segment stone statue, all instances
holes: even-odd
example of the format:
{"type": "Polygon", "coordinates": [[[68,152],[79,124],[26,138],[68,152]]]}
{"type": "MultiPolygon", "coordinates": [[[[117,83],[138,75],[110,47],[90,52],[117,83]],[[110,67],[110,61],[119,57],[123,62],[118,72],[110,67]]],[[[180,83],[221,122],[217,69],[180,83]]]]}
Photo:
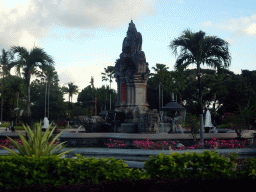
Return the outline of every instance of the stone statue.
{"type": "MultiPolygon", "coordinates": [[[[116,71],[120,71],[122,73],[130,67],[129,65],[133,65],[135,70],[131,72],[135,73],[145,73],[149,74],[148,64],[146,61],[145,52],[141,51],[142,45],[142,37],[141,33],[136,30],[135,24],[134,24],[132,20],[130,24],[129,22],[129,27],[127,32],[127,36],[125,37],[123,41],[122,52],[120,55],[120,62],[116,67],[116,71]],[[129,63],[131,58],[132,63],[133,64],[129,63]]],[[[130,72],[129,72],[125,74],[127,74],[129,77],[130,73],[130,72]]]]}
{"type": "Polygon", "coordinates": [[[123,111],[129,117],[126,122],[133,122],[138,120],[138,115],[145,113],[148,109],[148,104],[146,100],[146,86],[150,71],[147,64],[145,54],[142,50],[142,36],[140,32],[137,32],[135,25],[132,20],[129,24],[128,30],[126,36],[123,41],[122,48],[122,53],[120,54],[120,58],[116,61],[115,70],[115,74],[118,90],[118,97],[115,110],[120,112],[123,111]]]}

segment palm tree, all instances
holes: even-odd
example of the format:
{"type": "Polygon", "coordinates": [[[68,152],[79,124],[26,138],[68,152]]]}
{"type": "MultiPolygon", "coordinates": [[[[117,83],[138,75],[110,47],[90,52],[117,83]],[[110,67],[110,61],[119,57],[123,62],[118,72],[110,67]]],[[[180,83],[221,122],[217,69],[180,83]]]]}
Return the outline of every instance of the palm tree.
{"type": "Polygon", "coordinates": [[[163,87],[168,76],[169,75],[167,69],[170,68],[165,66],[167,65],[161,64],[156,64],[156,67],[152,67],[152,68],[156,73],[155,75],[154,73],[154,78],[155,76],[157,80],[159,85],[159,103],[159,108],[163,107],[163,87]],[[162,104],[160,104],[161,103],[160,101],[161,89],[162,91],[162,104]]]}
{"type": "Polygon", "coordinates": [[[90,80],[91,88],[94,90],[95,89],[94,84],[94,79],[91,75],[91,82],[90,80]]]}
{"type": "MultiPolygon", "coordinates": [[[[102,76],[102,81],[109,81],[110,83],[110,89],[111,91],[111,86],[112,78],[114,78],[115,71],[115,67],[113,66],[109,66],[106,68],[104,68],[104,71],[106,72],[100,74],[104,76],[102,76]]],[[[111,109],[111,92],[110,94],[110,111],[111,109]]]]}
{"type": "Polygon", "coordinates": [[[70,103],[70,97],[71,99],[71,103],[72,101],[72,97],[73,95],[78,93],[78,86],[73,84],[73,82],[69,83],[68,84],[68,89],[67,87],[63,87],[63,91],[64,93],[68,93],[69,95],[69,105],[70,103]]]}
{"type": "Polygon", "coordinates": [[[218,70],[223,66],[225,68],[229,66],[231,61],[231,57],[228,50],[228,43],[225,41],[215,36],[205,36],[205,32],[201,31],[194,33],[188,29],[183,31],[183,34],[178,38],[173,40],[169,45],[175,56],[177,55],[177,48],[181,48],[180,53],[176,61],[175,68],[185,69],[191,64],[196,64],[197,68],[198,84],[199,95],[198,100],[198,107],[200,123],[200,141],[204,146],[203,139],[203,114],[202,99],[201,88],[200,75],[201,77],[200,70],[200,65],[205,64],[208,66],[213,67],[218,70]]]}
{"type": "Polygon", "coordinates": [[[16,97],[16,108],[14,103],[15,101],[15,99],[13,99],[13,106],[15,112],[16,110],[16,124],[17,126],[17,122],[19,107],[19,97],[23,97],[25,90],[25,84],[20,77],[16,76],[7,76],[7,77],[6,81],[12,83],[9,86],[9,90],[10,88],[11,92],[16,94],[17,95],[13,97],[16,97]]]}
{"type": "Polygon", "coordinates": [[[47,54],[46,53],[42,48],[34,47],[30,52],[24,47],[17,46],[13,46],[11,49],[13,57],[17,52],[19,57],[17,61],[17,71],[20,76],[20,70],[21,66],[23,69],[23,73],[25,80],[27,88],[27,112],[29,124],[31,123],[30,119],[31,115],[30,106],[30,85],[31,75],[36,74],[38,74],[38,71],[36,69],[38,66],[41,70],[45,66],[54,64],[52,57],[47,54]]]}
{"type": "Polygon", "coordinates": [[[44,66],[42,69],[43,75],[42,73],[38,76],[41,77],[46,78],[47,82],[47,87],[46,85],[48,92],[47,90],[48,94],[47,92],[48,98],[48,120],[49,118],[49,99],[50,89],[51,83],[56,76],[57,76],[57,72],[56,72],[54,67],[49,65],[50,66],[44,66]]]}
{"type": "Polygon", "coordinates": [[[11,62],[12,57],[9,51],[5,51],[5,49],[2,49],[2,54],[0,60],[0,61],[2,68],[2,73],[3,77],[2,82],[1,101],[1,121],[2,123],[3,111],[3,104],[4,88],[4,83],[5,75],[10,75],[10,71],[12,67],[13,67],[18,63],[14,62],[11,62]]]}

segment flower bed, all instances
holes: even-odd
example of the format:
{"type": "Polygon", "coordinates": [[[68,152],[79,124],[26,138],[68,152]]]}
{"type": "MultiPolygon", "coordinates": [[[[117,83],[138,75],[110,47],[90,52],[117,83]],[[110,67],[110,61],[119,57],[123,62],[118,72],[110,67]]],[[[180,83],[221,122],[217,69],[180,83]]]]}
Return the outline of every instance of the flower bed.
{"type": "MultiPolygon", "coordinates": [[[[0,141],[0,149],[4,149],[3,146],[9,148],[9,149],[13,149],[14,146],[11,144],[9,139],[7,138],[6,140],[2,141],[0,141]]],[[[19,139],[13,141],[17,141],[21,146],[23,146],[21,140],[19,139]]],[[[53,144],[54,145],[58,144],[59,143],[55,141],[53,144]]],[[[49,144],[49,143],[50,142],[46,143],[49,144]]]]}
{"type": "MultiPolygon", "coordinates": [[[[174,147],[174,145],[177,143],[173,141],[169,144],[166,142],[158,142],[154,143],[154,142],[148,140],[148,138],[147,137],[146,141],[134,141],[133,144],[135,147],[143,149],[166,149],[166,150],[170,149],[174,150],[193,149],[198,149],[202,148],[202,144],[200,143],[198,143],[190,147],[183,147],[183,146],[179,148],[174,147]]],[[[246,141],[242,141],[240,142],[237,140],[231,140],[225,141],[227,140],[222,140],[220,141],[215,138],[213,138],[209,141],[205,141],[205,145],[204,148],[214,149],[215,148],[225,149],[228,148],[247,148],[246,143],[246,141]]],[[[121,148],[126,148],[127,150],[127,145],[122,142],[124,141],[117,141],[110,139],[108,140],[112,143],[105,143],[108,147],[121,148]]]]}

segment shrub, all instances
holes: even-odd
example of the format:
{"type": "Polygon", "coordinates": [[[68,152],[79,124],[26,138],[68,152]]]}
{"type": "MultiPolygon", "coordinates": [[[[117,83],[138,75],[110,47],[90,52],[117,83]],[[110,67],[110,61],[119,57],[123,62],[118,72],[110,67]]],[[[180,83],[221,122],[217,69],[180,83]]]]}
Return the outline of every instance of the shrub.
{"type": "Polygon", "coordinates": [[[144,169],[146,170],[150,177],[154,177],[159,178],[163,177],[172,178],[181,178],[187,176],[211,177],[224,176],[229,176],[234,172],[230,169],[235,168],[236,164],[220,156],[214,151],[209,152],[208,149],[201,154],[197,154],[197,152],[192,153],[186,152],[182,154],[172,152],[174,153],[165,156],[163,153],[156,156],[150,156],[151,160],[145,162],[144,169]]]}
{"type": "Polygon", "coordinates": [[[219,130],[220,129],[225,128],[231,128],[231,123],[226,124],[218,125],[219,130]]]}
{"type": "Polygon", "coordinates": [[[11,124],[8,120],[7,122],[3,122],[0,126],[1,127],[10,127],[11,124]]]}

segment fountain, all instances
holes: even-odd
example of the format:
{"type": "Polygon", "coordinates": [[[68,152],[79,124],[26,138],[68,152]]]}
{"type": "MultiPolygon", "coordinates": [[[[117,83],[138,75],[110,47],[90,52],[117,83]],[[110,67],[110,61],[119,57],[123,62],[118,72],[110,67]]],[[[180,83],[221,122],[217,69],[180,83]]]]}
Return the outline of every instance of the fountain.
{"type": "Polygon", "coordinates": [[[211,119],[211,115],[208,109],[207,109],[206,113],[205,122],[205,126],[204,126],[206,134],[207,133],[209,133],[209,130],[212,128],[216,129],[212,124],[211,119]]]}
{"type": "Polygon", "coordinates": [[[47,117],[44,117],[42,129],[42,131],[46,131],[46,130],[49,126],[49,121],[47,117]]]}
{"type": "MultiPolygon", "coordinates": [[[[175,130],[175,113],[179,111],[183,111],[186,109],[180,105],[179,104],[175,102],[173,92],[172,94],[172,98],[171,102],[170,102],[164,106],[165,107],[160,108],[161,120],[161,125],[162,131],[159,132],[165,133],[169,132],[171,128],[171,131],[173,133],[177,133],[177,127],[175,130]],[[163,116],[163,111],[166,114],[166,113],[170,113],[171,121],[172,122],[172,126],[170,128],[170,123],[167,122],[167,123],[163,120],[165,116],[167,119],[167,115],[164,115],[163,116]],[[167,127],[167,131],[166,129],[167,127]]],[[[184,133],[182,129],[181,131],[184,133]]]]}
{"type": "MultiPolygon", "coordinates": [[[[114,110],[101,113],[103,117],[95,116],[89,119],[78,115],[78,119],[81,125],[78,130],[67,133],[61,133],[60,138],[61,143],[66,141],[67,146],[93,146],[106,147],[105,143],[110,143],[109,139],[115,140],[117,143],[122,141],[129,146],[133,147],[133,141],[144,141],[148,138],[150,141],[157,142],[164,141],[169,142],[174,141],[189,146],[199,138],[191,139],[189,134],[185,134],[182,127],[175,127],[175,121],[177,125],[179,125],[178,118],[174,116],[176,112],[186,111],[184,110],[186,109],[174,101],[174,95],[172,95],[172,100],[157,111],[157,109],[149,109],[149,105],[147,99],[147,83],[150,73],[146,59],[145,53],[142,50],[142,36],[136,29],[135,24],[131,21],[128,28],[127,35],[124,39],[123,43],[122,52],[119,59],[117,59],[115,67],[115,74],[117,85],[117,99],[114,110]],[[167,134],[169,133],[184,133],[182,134],[167,134]],[[86,131],[80,131],[84,127],[86,131]]],[[[207,123],[211,121],[209,112],[207,112],[206,127],[207,126],[213,127],[211,124],[207,123]]],[[[205,139],[210,139],[210,136],[206,135],[205,139]]],[[[220,138],[221,134],[217,137],[220,138]]]]}
{"type": "Polygon", "coordinates": [[[169,132],[171,128],[171,124],[167,122],[165,122],[164,117],[164,111],[160,111],[160,121],[159,125],[160,125],[158,128],[158,133],[162,134],[167,133],[169,132]]]}

